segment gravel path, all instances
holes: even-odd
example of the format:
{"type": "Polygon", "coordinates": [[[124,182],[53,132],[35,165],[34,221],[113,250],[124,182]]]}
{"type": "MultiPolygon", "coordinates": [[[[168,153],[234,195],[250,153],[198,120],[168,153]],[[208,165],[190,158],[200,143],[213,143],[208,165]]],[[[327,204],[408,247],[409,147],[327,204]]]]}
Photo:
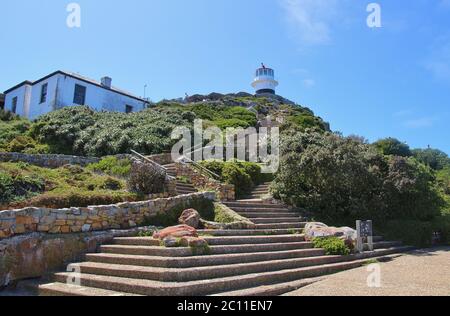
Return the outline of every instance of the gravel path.
{"type": "Polygon", "coordinates": [[[381,288],[370,288],[367,284],[367,280],[369,276],[374,270],[368,271],[368,266],[353,270],[347,271],[333,275],[324,280],[293,292],[287,294],[287,296],[450,296],[450,247],[439,248],[413,251],[395,259],[392,261],[380,264],[381,272],[381,288]]]}

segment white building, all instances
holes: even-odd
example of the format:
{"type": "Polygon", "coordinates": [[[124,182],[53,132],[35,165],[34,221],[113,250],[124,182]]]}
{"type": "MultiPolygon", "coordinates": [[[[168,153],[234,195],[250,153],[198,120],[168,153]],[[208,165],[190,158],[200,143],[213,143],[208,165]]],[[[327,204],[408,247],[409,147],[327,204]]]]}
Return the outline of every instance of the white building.
{"type": "Polygon", "coordinates": [[[270,68],[268,68],[263,64],[262,63],[262,67],[256,70],[256,72],[254,80],[252,83],[252,85],[256,92],[256,94],[262,94],[264,93],[275,94],[275,90],[279,83],[275,80],[274,70],[270,68]]]}
{"type": "Polygon", "coordinates": [[[150,104],[146,100],[111,86],[112,79],[108,77],[102,78],[100,82],[83,77],[77,74],[61,71],[57,71],[33,82],[29,81],[25,81],[5,91],[5,109],[27,118],[33,119],[41,115],[67,106],[78,105],[86,105],[97,111],[134,112],[140,111],[146,108],[150,104]]]}

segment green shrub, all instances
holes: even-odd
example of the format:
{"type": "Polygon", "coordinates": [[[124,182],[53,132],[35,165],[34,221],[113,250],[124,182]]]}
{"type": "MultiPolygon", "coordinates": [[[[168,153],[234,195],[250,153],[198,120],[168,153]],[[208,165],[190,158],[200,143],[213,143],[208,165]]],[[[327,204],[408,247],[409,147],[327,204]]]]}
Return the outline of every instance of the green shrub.
{"type": "Polygon", "coordinates": [[[402,241],[406,245],[420,247],[430,247],[432,243],[433,226],[431,222],[425,222],[414,220],[393,220],[389,221],[379,228],[380,231],[387,240],[395,240],[402,241]]]}
{"type": "Polygon", "coordinates": [[[163,171],[157,168],[152,164],[139,162],[135,161],[132,165],[128,182],[128,187],[130,191],[135,192],[141,194],[149,194],[162,193],[165,191],[165,187],[166,173],[163,171]]]}
{"type": "Polygon", "coordinates": [[[128,159],[117,159],[117,157],[111,156],[109,157],[103,158],[100,162],[88,165],[86,169],[96,172],[101,172],[111,176],[126,177],[129,175],[131,168],[131,161],[128,159]]]}
{"type": "Polygon", "coordinates": [[[408,157],[412,156],[412,153],[409,146],[407,144],[403,143],[398,140],[394,138],[385,138],[387,139],[383,139],[379,140],[372,145],[379,150],[382,154],[387,155],[391,155],[404,157],[408,157]]]}
{"type": "Polygon", "coordinates": [[[281,143],[281,165],[272,188],[274,195],[288,203],[300,206],[310,211],[314,217],[321,221],[336,225],[353,225],[356,219],[371,219],[379,223],[395,219],[411,219],[427,221],[439,215],[442,201],[435,188],[434,177],[430,169],[411,158],[392,156],[385,156],[357,137],[343,137],[333,134],[304,132],[285,136],[281,143]]]}
{"type": "Polygon", "coordinates": [[[20,174],[13,176],[0,171],[0,203],[5,204],[16,201],[23,200],[43,191],[45,187],[45,181],[41,178],[34,176],[25,176],[20,174]]]}
{"type": "Polygon", "coordinates": [[[71,106],[46,114],[38,119],[31,128],[31,136],[41,142],[49,145],[51,152],[59,153],[101,157],[111,155],[126,153],[133,149],[144,154],[155,154],[170,150],[175,141],[170,138],[173,129],[179,126],[189,126],[190,122],[183,116],[183,110],[174,108],[154,108],[131,114],[112,112],[96,112],[87,107],[81,106],[71,106]]]}
{"type": "Polygon", "coordinates": [[[202,161],[201,165],[220,176],[222,181],[228,184],[231,184],[235,186],[236,194],[241,197],[249,193],[254,185],[273,180],[272,179],[273,175],[261,174],[261,168],[258,164],[250,162],[238,161],[236,160],[227,162],[216,160],[202,161]]]}
{"type": "Polygon", "coordinates": [[[225,163],[222,174],[222,178],[225,183],[235,185],[235,192],[238,197],[244,196],[249,193],[253,186],[253,183],[250,175],[245,172],[246,171],[237,164],[228,162],[229,163],[225,163]]]}
{"type": "Polygon", "coordinates": [[[413,155],[417,160],[435,170],[441,170],[447,167],[450,168],[450,159],[447,154],[441,151],[436,149],[429,148],[427,149],[416,149],[412,151],[413,155]]]}
{"type": "Polygon", "coordinates": [[[0,121],[0,148],[5,151],[7,151],[6,147],[8,143],[18,136],[24,136],[27,131],[29,130],[30,126],[30,122],[26,120],[22,119],[15,119],[10,121],[0,121]]]}
{"type": "Polygon", "coordinates": [[[351,251],[345,243],[344,241],[336,237],[328,237],[324,238],[315,238],[313,241],[314,247],[317,248],[324,249],[327,256],[328,255],[348,255],[352,252],[351,251]]]}
{"type": "Polygon", "coordinates": [[[7,152],[13,152],[31,154],[44,154],[49,152],[49,146],[40,144],[30,137],[28,136],[17,136],[4,146],[4,147],[7,152]]]}

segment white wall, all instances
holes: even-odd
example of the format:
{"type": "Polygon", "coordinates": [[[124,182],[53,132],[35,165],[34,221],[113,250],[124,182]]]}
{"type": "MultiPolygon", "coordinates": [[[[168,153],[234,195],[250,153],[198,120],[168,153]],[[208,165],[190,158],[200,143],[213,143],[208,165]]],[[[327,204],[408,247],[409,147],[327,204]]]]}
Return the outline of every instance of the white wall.
{"type": "Polygon", "coordinates": [[[72,106],[74,101],[75,83],[86,87],[86,93],[85,104],[98,111],[105,111],[126,112],[126,105],[132,106],[134,112],[141,111],[146,107],[143,101],[120,94],[112,90],[106,89],[90,83],[62,74],[55,74],[55,75],[28,88],[31,92],[27,93],[27,86],[22,86],[8,93],[5,97],[5,108],[11,111],[12,103],[12,98],[18,96],[17,114],[23,116],[34,119],[41,115],[66,106],[72,106]],[[40,104],[41,90],[42,86],[47,83],[48,85],[46,102],[40,104]],[[29,98],[29,102],[25,101],[29,98]]]}
{"type": "Polygon", "coordinates": [[[12,91],[5,95],[5,109],[9,111],[12,111],[12,102],[15,97],[17,97],[17,101],[16,114],[20,115],[21,116],[25,116],[27,115],[26,110],[28,109],[29,103],[29,95],[31,90],[31,86],[27,85],[24,85],[12,91]]]}

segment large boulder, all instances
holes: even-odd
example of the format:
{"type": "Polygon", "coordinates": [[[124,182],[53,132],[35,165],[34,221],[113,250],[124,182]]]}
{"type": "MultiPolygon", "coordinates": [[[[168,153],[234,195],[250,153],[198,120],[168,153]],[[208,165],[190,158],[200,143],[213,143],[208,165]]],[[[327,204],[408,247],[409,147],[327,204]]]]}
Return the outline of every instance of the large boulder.
{"type": "Polygon", "coordinates": [[[199,226],[201,217],[197,210],[193,209],[186,209],[182,214],[179,219],[179,224],[184,224],[197,229],[199,226]]]}
{"type": "Polygon", "coordinates": [[[309,241],[313,240],[314,238],[333,237],[337,237],[345,241],[349,245],[353,245],[356,241],[357,235],[357,231],[349,227],[342,227],[338,228],[336,227],[330,227],[322,223],[316,222],[312,222],[306,224],[304,231],[306,240],[309,241]]]}
{"type": "Polygon", "coordinates": [[[177,226],[169,227],[158,232],[154,232],[153,238],[163,240],[168,237],[178,238],[187,237],[198,237],[198,235],[196,229],[187,225],[179,225],[177,226]]]}

